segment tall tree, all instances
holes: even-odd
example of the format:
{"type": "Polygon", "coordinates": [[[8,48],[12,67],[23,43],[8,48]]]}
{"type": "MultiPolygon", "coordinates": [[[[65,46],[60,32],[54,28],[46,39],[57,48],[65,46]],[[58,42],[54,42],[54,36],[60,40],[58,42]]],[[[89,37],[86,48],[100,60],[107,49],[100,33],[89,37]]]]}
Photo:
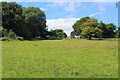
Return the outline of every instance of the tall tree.
{"type": "Polygon", "coordinates": [[[114,23],[108,23],[110,24],[106,24],[107,30],[108,28],[108,34],[109,32],[108,37],[114,38],[112,37],[116,37],[115,36],[116,25],[112,24],[114,23]]]}
{"type": "Polygon", "coordinates": [[[102,35],[104,35],[101,37],[106,38],[115,37],[115,33],[116,27],[114,24],[110,23],[111,24],[106,24],[101,21],[98,26],[98,28],[99,28],[103,31],[102,35]]]}
{"type": "Polygon", "coordinates": [[[97,32],[101,30],[96,29],[98,24],[98,20],[94,18],[85,17],[83,18],[78,21],[73,25],[74,30],[74,34],[75,33],[78,35],[82,35],[88,38],[88,39],[92,39],[90,38],[93,36],[97,36],[97,34],[95,35],[95,29],[97,32]]]}
{"type": "Polygon", "coordinates": [[[94,27],[87,26],[82,29],[82,33],[81,34],[85,36],[87,36],[87,37],[90,41],[92,36],[93,36],[94,32],[94,27]]]}
{"type": "Polygon", "coordinates": [[[28,7],[30,8],[25,8],[23,12],[23,16],[25,17],[25,25],[26,33],[25,33],[27,38],[29,39],[38,37],[38,36],[42,38],[45,38],[46,34],[45,36],[47,30],[46,29],[47,25],[46,27],[46,17],[44,12],[38,8],[34,7],[28,7]]]}
{"type": "Polygon", "coordinates": [[[74,34],[76,35],[80,35],[81,32],[84,26],[83,25],[86,21],[90,19],[90,17],[84,17],[79,20],[72,26],[74,30],[74,34]]]}
{"type": "Polygon", "coordinates": [[[22,25],[23,27],[22,21],[23,23],[22,19],[23,21],[22,16],[22,6],[14,2],[6,3],[8,2],[2,2],[2,24],[3,28],[7,29],[9,31],[11,28],[18,36],[21,29],[22,25]]]}

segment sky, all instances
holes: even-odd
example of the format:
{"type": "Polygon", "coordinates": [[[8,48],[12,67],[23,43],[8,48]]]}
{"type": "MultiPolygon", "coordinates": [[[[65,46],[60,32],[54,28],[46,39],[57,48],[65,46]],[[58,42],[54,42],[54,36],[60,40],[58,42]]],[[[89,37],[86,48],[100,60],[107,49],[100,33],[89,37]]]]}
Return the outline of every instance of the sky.
{"type": "Polygon", "coordinates": [[[116,2],[73,2],[75,1],[69,2],[59,2],[56,1],[52,2],[16,2],[19,4],[23,6],[24,7],[37,7],[44,11],[46,15],[46,19],[47,23],[46,23],[48,27],[48,30],[61,29],[63,29],[65,33],[69,36],[71,31],[73,31],[72,25],[78,20],[83,17],[89,16],[89,17],[98,19],[99,22],[102,21],[106,23],[112,23],[118,26],[118,8],[116,8],[115,3],[116,2]]]}

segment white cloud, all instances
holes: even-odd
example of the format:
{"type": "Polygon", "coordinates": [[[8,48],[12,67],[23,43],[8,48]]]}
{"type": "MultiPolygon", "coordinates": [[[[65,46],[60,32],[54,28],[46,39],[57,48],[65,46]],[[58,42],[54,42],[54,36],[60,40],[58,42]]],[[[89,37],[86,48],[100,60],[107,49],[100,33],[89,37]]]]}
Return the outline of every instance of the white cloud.
{"type": "Polygon", "coordinates": [[[43,11],[46,11],[48,9],[44,8],[39,8],[43,11]]]}
{"type": "Polygon", "coordinates": [[[70,32],[73,31],[72,25],[78,20],[81,18],[60,18],[58,19],[47,19],[48,30],[61,29],[63,29],[65,33],[69,36],[70,36],[70,32]]]}
{"type": "Polygon", "coordinates": [[[99,13],[94,13],[88,16],[90,17],[95,16],[103,13],[101,12],[97,12],[99,13]]]}
{"type": "Polygon", "coordinates": [[[66,2],[64,1],[60,2],[56,1],[54,2],[50,5],[47,6],[52,7],[63,7],[65,11],[70,12],[75,12],[78,7],[81,6],[81,2],[72,2],[74,1],[70,2],[66,2]]]}

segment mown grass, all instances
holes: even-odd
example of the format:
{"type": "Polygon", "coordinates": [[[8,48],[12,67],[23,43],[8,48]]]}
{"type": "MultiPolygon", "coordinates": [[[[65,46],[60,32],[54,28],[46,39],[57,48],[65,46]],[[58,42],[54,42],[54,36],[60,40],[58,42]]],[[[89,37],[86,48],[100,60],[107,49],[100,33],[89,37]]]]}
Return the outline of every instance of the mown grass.
{"type": "Polygon", "coordinates": [[[117,40],[92,40],[74,39],[66,39],[62,40],[53,40],[33,41],[9,41],[3,42],[3,66],[3,74],[2,72],[3,78],[117,78],[118,76],[118,45],[117,40]]]}

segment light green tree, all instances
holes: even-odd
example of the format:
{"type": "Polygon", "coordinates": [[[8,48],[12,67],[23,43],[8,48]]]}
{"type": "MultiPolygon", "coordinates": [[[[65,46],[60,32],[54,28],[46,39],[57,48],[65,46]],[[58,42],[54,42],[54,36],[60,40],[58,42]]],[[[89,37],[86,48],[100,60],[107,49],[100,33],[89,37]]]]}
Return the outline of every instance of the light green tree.
{"type": "Polygon", "coordinates": [[[94,32],[94,28],[89,26],[87,26],[83,28],[82,31],[81,35],[87,36],[87,37],[90,41],[92,36],[93,36],[94,32]]]}

